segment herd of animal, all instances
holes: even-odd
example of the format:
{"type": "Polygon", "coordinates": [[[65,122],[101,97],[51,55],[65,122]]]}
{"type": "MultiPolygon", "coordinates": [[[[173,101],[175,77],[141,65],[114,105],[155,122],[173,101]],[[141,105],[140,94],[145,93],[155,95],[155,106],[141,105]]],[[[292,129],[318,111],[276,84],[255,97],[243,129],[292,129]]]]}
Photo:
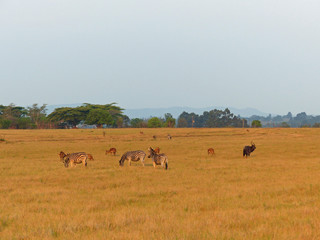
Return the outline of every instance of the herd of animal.
{"type": "MultiPolygon", "coordinates": [[[[59,154],[60,159],[64,164],[65,167],[72,167],[78,164],[82,164],[87,167],[87,160],[94,160],[93,156],[84,152],[81,152],[65,154],[62,150],[59,154]]],[[[161,168],[168,169],[168,158],[165,153],[160,153],[160,147],[153,148],[149,147],[147,152],[149,153],[148,158],[151,158],[153,163],[154,168],[156,168],[156,165],[161,165],[161,168]]],[[[128,151],[124,153],[119,161],[119,166],[123,166],[126,159],[131,167],[131,162],[141,161],[141,162],[144,167],[144,163],[146,155],[145,151],[139,150],[134,151],[128,151]]],[[[243,157],[248,157],[256,148],[255,144],[251,141],[251,146],[245,146],[243,149],[243,157]]],[[[116,148],[111,148],[105,152],[106,155],[110,154],[115,156],[117,151],[116,148]]],[[[207,151],[208,155],[214,156],[215,152],[213,148],[209,148],[207,151]]],[[[168,139],[172,138],[169,134],[168,139]]],[[[140,134],[144,134],[141,131],[140,134]]],[[[152,137],[155,139],[155,136],[152,137]]]]}
{"type": "MultiPolygon", "coordinates": [[[[65,167],[72,167],[76,165],[77,164],[82,164],[87,167],[87,161],[90,160],[94,160],[93,156],[84,152],[81,152],[65,154],[62,150],[59,154],[60,159],[64,164],[65,167]]],[[[154,169],[157,165],[161,165],[163,168],[168,169],[168,157],[163,153],[160,154],[160,148],[158,147],[154,149],[150,147],[149,146],[148,151],[149,153],[148,158],[152,158],[154,169]]],[[[129,151],[123,154],[120,160],[119,161],[119,165],[122,166],[124,165],[124,161],[128,161],[130,166],[132,162],[136,162],[140,160],[141,161],[143,166],[144,166],[145,156],[146,158],[146,153],[141,150],[136,150],[138,151],[129,151]]],[[[105,152],[106,155],[110,154],[114,156],[115,156],[117,151],[116,148],[111,148],[105,152]]]]}

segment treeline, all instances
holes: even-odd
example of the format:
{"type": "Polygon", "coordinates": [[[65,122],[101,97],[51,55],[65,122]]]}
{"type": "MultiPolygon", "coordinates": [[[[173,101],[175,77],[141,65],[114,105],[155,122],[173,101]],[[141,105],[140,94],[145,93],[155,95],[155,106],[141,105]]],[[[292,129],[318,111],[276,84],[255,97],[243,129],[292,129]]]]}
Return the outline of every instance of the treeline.
{"type": "Polygon", "coordinates": [[[260,122],[260,127],[279,127],[283,128],[296,127],[320,127],[320,116],[316,116],[308,115],[304,112],[299,113],[295,116],[293,116],[291,112],[287,112],[289,113],[286,115],[280,116],[282,115],[272,116],[270,115],[266,117],[260,116],[253,116],[249,118],[247,118],[249,125],[256,125],[258,120],[258,125],[260,122]]]}
{"type": "Polygon", "coordinates": [[[135,118],[131,119],[127,116],[123,114],[123,109],[114,103],[102,105],[86,103],[78,107],[65,107],[57,108],[50,114],[46,115],[46,104],[39,106],[36,104],[26,108],[12,104],[5,106],[0,104],[0,129],[33,129],[56,128],[96,127],[111,128],[122,128],[126,127],[141,128],[180,127],[178,128],[198,127],[196,128],[207,127],[248,127],[246,119],[242,119],[231,113],[229,109],[206,111],[201,115],[184,112],[176,119],[169,113],[165,114],[163,118],[155,117],[151,117],[148,119],[135,118]]]}

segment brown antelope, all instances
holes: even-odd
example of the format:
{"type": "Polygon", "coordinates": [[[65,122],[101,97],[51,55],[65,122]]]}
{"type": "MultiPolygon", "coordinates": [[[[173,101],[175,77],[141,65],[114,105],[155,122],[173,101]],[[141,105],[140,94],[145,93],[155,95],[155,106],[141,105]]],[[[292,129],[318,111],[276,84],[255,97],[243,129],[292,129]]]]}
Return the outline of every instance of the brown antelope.
{"type": "Polygon", "coordinates": [[[92,155],[93,154],[87,154],[88,158],[88,160],[92,160],[93,162],[94,159],[92,155]]]}
{"type": "Polygon", "coordinates": [[[214,155],[215,153],[214,154],[214,149],[212,148],[209,148],[207,151],[209,156],[210,155],[214,155]]]}
{"type": "Polygon", "coordinates": [[[145,133],[142,131],[140,131],[140,134],[143,135],[145,133]]]}
{"type": "Polygon", "coordinates": [[[157,147],[154,149],[155,153],[159,154],[160,153],[160,149],[161,148],[157,147]]]}
{"type": "Polygon", "coordinates": [[[156,135],[153,135],[153,139],[156,140],[157,136],[156,138],[156,135]]]}
{"type": "Polygon", "coordinates": [[[110,148],[108,151],[107,149],[105,153],[106,155],[110,153],[111,155],[115,156],[117,151],[116,148],[110,148]]]}
{"type": "Polygon", "coordinates": [[[155,151],[150,147],[148,148],[149,154],[148,158],[152,158],[153,160],[153,165],[155,169],[156,165],[160,165],[167,170],[168,168],[168,158],[164,153],[160,154],[155,153],[155,151]]]}
{"type": "Polygon", "coordinates": [[[171,141],[172,137],[169,133],[167,137],[169,141],[170,139],[171,141]]]}

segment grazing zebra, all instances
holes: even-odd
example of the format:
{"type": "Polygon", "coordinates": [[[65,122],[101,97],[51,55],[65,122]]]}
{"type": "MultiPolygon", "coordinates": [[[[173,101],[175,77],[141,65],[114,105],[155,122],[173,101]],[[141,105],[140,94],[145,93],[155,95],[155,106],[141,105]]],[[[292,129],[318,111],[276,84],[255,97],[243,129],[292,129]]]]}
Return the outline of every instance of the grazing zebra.
{"type": "Polygon", "coordinates": [[[92,155],[93,154],[87,154],[88,158],[88,160],[92,160],[93,162],[94,159],[92,155]]]}
{"type": "Polygon", "coordinates": [[[160,149],[161,148],[157,147],[153,150],[158,154],[160,153],[160,149]]]}
{"type": "Polygon", "coordinates": [[[124,161],[127,160],[129,161],[129,165],[131,166],[131,161],[137,162],[137,161],[141,160],[141,161],[144,167],[144,160],[146,155],[143,151],[139,150],[135,151],[129,151],[123,154],[120,160],[119,161],[119,165],[122,166],[124,165],[124,161]]]}
{"type": "Polygon", "coordinates": [[[252,140],[251,145],[252,146],[245,146],[243,150],[243,158],[245,155],[247,159],[247,156],[250,156],[250,153],[254,151],[256,148],[255,144],[254,144],[252,140]]]}
{"type": "Polygon", "coordinates": [[[210,155],[214,155],[215,153],[214,154],[214,149],[212,148],[209,148],[207,151],[209,156],[210,155]]]}
{"type": "Polygon", "coordinates": [[[156,165],[160,165],[167,170],[168,168],[168,158],[164,153],[160,154],[158,154],[150,147],[148,148],[149,154],[148,158],[152,158],[153,160],[153,165],[155,169],[156,165]]]}
{"type": "Polygon", "coordinates": [[[87,162],[88,156],[86,153],[82,152],[78,152],[76,153],[66,154],[63,158],[64,165],[65,167],[69,167],[69,164],[72,167],[76,165],[77,164],[81,164],[81,163],[85,166],[87,166],[87,162]]]}
{"type": "Polygon", "coordinates": [[[108,151],[107,149],[105,153],[106,155],[110,153],[111,155],[115,156],[116,152],[117,152],[116,148],[110,148],[108,151]]]}

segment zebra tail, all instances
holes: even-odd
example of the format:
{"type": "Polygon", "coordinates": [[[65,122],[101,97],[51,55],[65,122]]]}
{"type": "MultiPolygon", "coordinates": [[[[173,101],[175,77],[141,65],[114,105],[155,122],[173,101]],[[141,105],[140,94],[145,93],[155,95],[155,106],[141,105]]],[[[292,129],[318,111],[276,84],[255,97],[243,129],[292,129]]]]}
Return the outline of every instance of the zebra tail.
{"type": "Polygon", "coordinates": [[[168,158],[166,158],[165,167],[166,171],[168,168],[168,158]]]}

